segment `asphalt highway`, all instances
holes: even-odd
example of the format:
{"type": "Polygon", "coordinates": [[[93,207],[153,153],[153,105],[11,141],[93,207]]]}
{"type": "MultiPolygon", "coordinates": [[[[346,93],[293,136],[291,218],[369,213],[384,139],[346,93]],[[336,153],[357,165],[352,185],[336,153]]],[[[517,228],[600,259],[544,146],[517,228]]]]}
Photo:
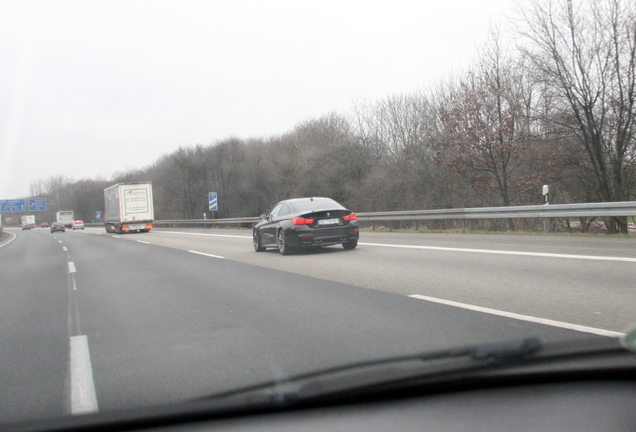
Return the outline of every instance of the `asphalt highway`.
{"type": "Polygon", "coordinates": [[[90,228],[53,234],[40,228],[25,232],[8,229],[12,237],[0,246],[0,343],[4,350],[0,360],[0,422],[130,408],[174,402],[286,376],[352,362],[476,343],[494,342],[536,335],[546,342],[617,336],[635,317],[636,255],[634,239],[418,234],[362,233],[359,248],[349,251],[336,247],[284,257],[276,251],[253,252],[249,230],[182,230],[156,229],[149,233],[117,235],[105,233],[103,229],[90,228]]]}
{"type": "MultiPolygon", "coordinates": [[[[282,257],[275,249],[256,254],[251,247],[251,232],[247,230],[182,230],[162,229],[146,234],[121,236],[122,240],[147,241],[154,245],[202,252],[232,260],[405,296],[420,295],[537,317],[620,332],[629,324],[636,321],[636,238],[627,238],[503,235],[379,233],[363,232],[358,248],[350,251],[334,246],[307,253],[282,257]]],[[[92,232],[101,234],[103,230],[94,228],[92,232]]]]}

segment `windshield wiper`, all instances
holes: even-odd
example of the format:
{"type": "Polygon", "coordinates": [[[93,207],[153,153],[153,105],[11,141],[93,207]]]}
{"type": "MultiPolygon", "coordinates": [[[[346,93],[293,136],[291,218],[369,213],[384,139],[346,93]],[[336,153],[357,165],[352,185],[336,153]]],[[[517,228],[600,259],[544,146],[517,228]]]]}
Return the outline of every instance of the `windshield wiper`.
{"type": "Polygon", "coordinates": [[[223,400],[240,398],[246,404],[283,404],[339,391],[353,390],[370,386],[375,386],[406,379],[414,376],[435,377],[441,375],[515,364],[530,358],[542,349],[542,345],[538,338],[528,338],[520,340],[500,343],[468,346],[351,363],[343,365],[291,376],[281,380],[272,381],[219,393],[195,400],[223,400]]]}

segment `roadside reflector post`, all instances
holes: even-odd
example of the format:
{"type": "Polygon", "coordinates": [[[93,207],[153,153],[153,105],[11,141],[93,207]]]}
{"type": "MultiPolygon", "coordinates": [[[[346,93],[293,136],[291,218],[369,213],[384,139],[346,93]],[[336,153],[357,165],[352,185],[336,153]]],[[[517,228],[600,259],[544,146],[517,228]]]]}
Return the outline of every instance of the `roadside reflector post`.
{"type": "MultiPolygon", "coordinates": [[[[542,191],[543,199],[543,204],[545,205],[549,205],[549,185],[543,185],[542,191]]],[[[550,231],[550,218],[544,217],[543,220],[543,227],[544,233],[549,233],[550,231]]]]}

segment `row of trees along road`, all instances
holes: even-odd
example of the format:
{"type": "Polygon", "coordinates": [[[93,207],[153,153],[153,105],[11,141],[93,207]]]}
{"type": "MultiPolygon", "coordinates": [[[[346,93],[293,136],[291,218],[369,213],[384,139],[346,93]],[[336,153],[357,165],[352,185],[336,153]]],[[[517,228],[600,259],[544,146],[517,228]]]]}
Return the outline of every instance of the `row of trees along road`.
{"type": "MultiPolygon", "coordinates": [[[[625,201],[633,199],[635,190],[636,6],[635,0],[538,0],[524,4],[508,33],[495,28],[470,70],[449,78],[427,90],[387,97],[383,100],[358,102],[346,115],[333,113],[302,122],[284,135],[254,139],[227,138],[208,145],[181,147],[144,168],[115,175],[112,180],[74,180],[58,177],[34,183],[32,194],[50,198],[58,208],[75,208],[77,216],[90,221],[102,204],[102,188],[115,182],[151,180],[154,186],[157,219],[201,218],[207,210],[207,191],[218,191],[220,208],[215,217],[251,216],[266,212],[276,201],[297,196],[329,196],[358,211],[394,210],[535,204],[540,203],[541,184],[551,184],[553,202],[625,201]]],[[[610,232],[627,232],[626,218],[612,218],[609,223],[610,232]]],[[[515,229],[515,221],[505,221],[507,229],[515,229]]]]}

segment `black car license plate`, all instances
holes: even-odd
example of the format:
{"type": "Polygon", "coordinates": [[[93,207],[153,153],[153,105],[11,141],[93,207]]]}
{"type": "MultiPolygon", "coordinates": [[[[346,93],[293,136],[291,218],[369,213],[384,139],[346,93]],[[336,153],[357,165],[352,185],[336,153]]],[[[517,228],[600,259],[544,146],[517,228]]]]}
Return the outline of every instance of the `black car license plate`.
{"type": "Polygon", "coordinates": [[[321,219],[317,221],[318,223],[318,225],[334,225],[339,224],[339,218],[333,218],[329,219],[321,219]]]}

